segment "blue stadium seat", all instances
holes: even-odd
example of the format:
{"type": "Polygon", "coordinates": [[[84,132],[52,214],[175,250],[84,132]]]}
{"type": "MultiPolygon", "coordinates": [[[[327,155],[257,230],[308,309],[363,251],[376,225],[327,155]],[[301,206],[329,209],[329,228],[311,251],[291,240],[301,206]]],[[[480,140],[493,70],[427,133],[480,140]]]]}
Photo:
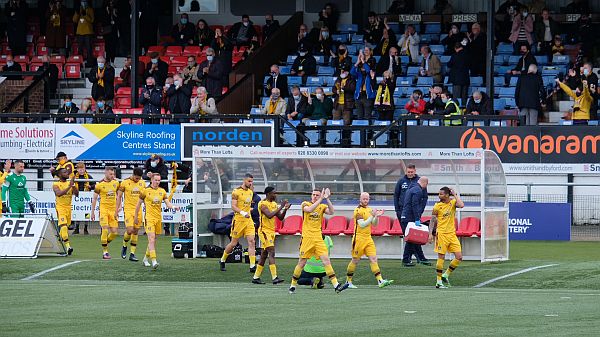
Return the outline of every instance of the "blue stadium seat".
{"type": "Polygon", "coordinates": [[[287,62],[286,60],[287,65],[292,65],[297,57],[297,55],[288,55],[287,58],[287,62]]]}
{"type": "Polygon", "coordinates": [[[261,105],[264,106],[266,105],[266,102],[271,98],[267,97],[262,97],[261,100],[261,105]]]}
{"type": "Polygon", "coordinates": [[[512,66],[516,65],[521,57],[522,56],[516,55],[510,55],[508,58],[508,65],[512,65],[512,66]]]}
{"type": "Polygon", "coordinates": [[[425,34],[439,34],[441,31],[441,24],[437,23],[428,23],[426,24],[425,25],[425,34]]]}
{"type": "Polygon", "coordinates": [[[345,43],[347,39],[347,35],[343,34],[333,34],[332,36],[332,40],[336,42],[343,43],[345,43]]]}
{"type": "Polygon", "coordinates": [[[442,45],[430,45],[430,48],[433,54],[438,55],[442,55],[445,51],[445,47],[442,45]]]}
{"type": "Polygon", "coordinates": [[[513,48],[512,44],[508,43],[500,43],[497,48],[497,54],[512,54],[513,52],[513,48]]]}
{"type": "Polygon", "coordinates": [[[424,35],[420,35],[420,43],[423,44],[431,44],[432,42],[432,36],[435,36],[431,34],[422,34],[424,35]]]}
{"type": "MultiPolygon", "coordinates": [[[[334,68],[333,67],[323,66],[318,66],[318,75],[321,76],[333,76],[334,72],[334,68]]],[[[289,81],[288,82],[289,84],[289,81]]]]}
{"type": "Polygon", "coordinates": [[[498,76],[494,77],[494,86],[497,87],[501,87],[505,85],[505,78],[502,76],[498,76]]]}
{"type": "MultiPolygon", "coordinates": [[[[285,143],[292,145],[296,145],[296,139],[297,135],[295,131],[286,124],[284,124],[283,127],[283,138],[285,143]]],[[[300,122],[301,121],[290,121],[291,124],[295,127],[297,127],[300,122]]]]}
{"type": "Polygon", "coordinates": [[[407,70],[407,76],[417,76],[419,72],[419,67],[417,66],[409,66],[407,70]]]}
{"type": "MultiPolygon", "coordinates": [[[[382,134],[379,138],[376,139],[376,145],[379,146],[385,146],[388,144],[389,140],[389,133],[384,133],[386,134],[382,134]]],[[[390,124],[390,122],[388,121],[383,121],[377,120],[373,122],[373,125],[378,126],[386,126],[390,124]]]]}
{"type": "Polygon", "coordinates": [[[570,60],[568,55],[554,55],[552,59],[552,64],[556,65],[560,64],[564,64],[564,65],[568,64],[570,60]]]}
{"type": "Polygon", "coordinates": [[[364,43],[364,35],[363,35],[356,34],[352,36],[351,42],[354,44],[360,44],[364,43]]]}
{"type": "Polygon", "coordinates": [[[438,126],[442,125],[440,120],[434,119],[427,120],[423,119],[421,122],[423,126],[438,126]]]}
{"type": "Polygon", "coordinates": [[[381,56],[379,55],[375,55],[377,56],[373,56],[376,62],[379,63],[379,62],[381,58],[381,56]]]}
{"type": "Polygon", "coordinates": [[[505,109],[506,105],[506,102],[504,98],[496,98],[498,99],[494,99],[494,106],[493,108],[496,112],[497,111],[505,109]]]}
{"type": "MultiPolygon", "coordinates": [[[[342,134],[341,130],[327,130],[326,133],[326,144],[329,145],[340,145],[341,143],[341,134],[342,134]]],[[[337,126],[343,126],[344,124],[344,120],[328,120],[327,123],[328,126],[336,125],[337,126]]]]}
{"type": "Polygon", "coordinates": [[[413,82],[413,78],[411,77],[397,77],[396,80],[396,86],[411,86],[413,82]]]}
{"type": "Polygon", "coordinates": [[[519,77],[515,76],[514,76],[510,78],[509,86],[512,87],[516,87],[519,77]]]}
{"type": "Polygon", "coordinates": [[[324,56],[320,55],[315,55],[314,57],[318,65],[323,65],[325,63],[324,58],[324,56]]]}
{"type": "Polygon", "coordinates": [[[404,108],[404,107],[409,100],[409,98],[394,98],[394,105],[398,108],[404,108]]]}
{"type": "Polygon", "coordinates": [[[406,65],[406,64],[410,63],[410,60],[409,56],[403,55],[404,56],[400,56],[400,61],[402,65],[406,65]]]}
{"type": "Polygon", "coordinates": [[[431,87],[433,84],[433,77],[418,77],[417,80],[417,86],[426,86],[431,87]]]}
{"type": "Polygon", "coordinates": [[[444,83],[445,85],[449,84],[449,76],[444,76],[444,83]]]}
{"type": "Polygon", "coordinates": [[[561,71],[558,69],[552,68],[548,68],[544,67],[542,70],[542,76],[548,76],[557,77],[560,73],[561,71]]]}
{"type": "Polygon", "coordinates": [[[448,35],[447,33],[443,33],[439,35],[439,41],[443,41],[448,35]]]}
{"type": "Polygon", "coordinates": [[[446,64],[450,61],[451,56],[449,55],[440,55],[439,58],[441,63],[445,65],[446,64]]]}
{"type": "Polygon", "coordinates": [[[508,71],[513,69],[513,66],[497,66],[499,67],[495,67],[495,70],[494,68],[496,74],[501,75],[505,74],[508,71]]]}
{"type": "Polygon", "coordinates": [[[291,72],[291,66],[280,66],[280,73],[284,75],[289,75],[291,72]]]}
{"type": "Polygon", "coordinates": [[[548,64],[548,56],[546,55],[539,55],[535,56],[537,63],[538,66],[543,66],[548,64]]]}
{"type": "MultiPolygon", "coordinates": [[[[305,135],[308,139],[311,145],[317,145],[319,142],[320,135],[321,131],[319,130],[307,130],[306,132],[305,130],[305,135]]],[[[317,126],[321,125],[321,122],[317,120],[309,120],[306,125],[309,126],[317,126]]]]}
{"type": "Polygon", "coordinates": [[[393,32],[397,35],[401,33],[400,28],[400,23],[396,22],[388,22],[388,25],[393,32]]]}
{"type": "Polygon", "coordinates": [[[597,126],[599,125],[599,121],[597,120],[589,120],[588,123],[589,126],[597,126]]]}
{"type": "Polygon", "coordinates": [[[302,85],[302,77],[300,76],[288,76],[287,81],[288,79],[288,86],[292,86],[297,85],[299,86],[302,85]]]}
{"type": "Polygon", "coordinates": [[[559,123],[561,125],[573,125],[573,121],[571,120],[560,120],[559,123]]]}
{"type": "Polygon", "coordinates": [[[346,47],[349,55],[356,55],[358,51],[357,49],[358,49],[356,45],[347,45],[346,47]]]}
{"type": "Polygon", "coordinates": [[[508,55],[503,54],[499,54],[494,56],[494,65],[498,66],[503,65],[508,61],[508,55]]]}
{"type": "Polygon", "coordinates": [[[500,98],[514,98],[515,94],[515,87],[500,87],[498,93],[500,98]]]}
{"type": "Polygon", "coordinates": [[[505,98],[506,106],[510,108],[515,108],[517,107],[515,99],[511,97],[512,98],[505,98]]]}
{"type": "Polygon", "coordinates": [[[358,30],[358,25],[356,24],[339,24],[337,28],[342,33],[356,33],[358,30]]]}
{"type": "Polygon", "coordinates": [[[483,84],[483,77],[479,76],[475,77],[470,77],[470,85],[473,86],[482,86],[483,84]]]}
{"type": "MultiPolygon", "coordinates": [[[[361,131],[357,130],[353,131],[352,130],[351,139],[351,145],[352,145],[356,146],[361,145],[361,131]]],[[[353,120],[352,123],[353,126],[367,126],[369,125],[369,121],[367,120],[353,120]]]]}
{"type": "Polygon", "coordinates": [[[320,79],[323,86],[325,87],[329,86],[333,86],[334,82],[335,82],[336,78],[331,76],[319,76],[320,79]]]}
{"type": "Polygon", "coordinates": [[[323,82],[322,81],[321,77],[317,77],[313,76],[311,77],[307,77],[306,85],[308,86],[315,87],[321,86],[323,82]]]}
{"type": "Polygon", "coordinates": [[[478,127],[485,126],[485,121],[483,120],[468,120],[467,122],[467,126],[473,126],[478,127]]]}

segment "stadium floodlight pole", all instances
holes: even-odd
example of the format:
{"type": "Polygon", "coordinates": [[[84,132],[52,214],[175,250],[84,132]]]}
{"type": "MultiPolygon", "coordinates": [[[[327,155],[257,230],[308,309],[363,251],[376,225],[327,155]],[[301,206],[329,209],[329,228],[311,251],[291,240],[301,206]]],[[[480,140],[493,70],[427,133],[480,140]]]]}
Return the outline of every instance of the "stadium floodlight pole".
{"type": "Polygon", "coordinates": [[[494,103],[494,76],[493,68],[494,58],[494,24],[495,16],[496,0],[488,0],[487,21],[487,41],[486,70],[486,87],[489,99],[491,100],[492,107],[494,103]]]}
{"type": "Polygon", "coordinates": [[[140,53],[139,46],[138,30],[139,14],[139,0],[132,0],[131,3],[131,53],[130,51],[132,61],[131,66],[131,108],[138,107],[138,98],[137,96],[139,83],[138,82],[138,61],[140,53]]]}

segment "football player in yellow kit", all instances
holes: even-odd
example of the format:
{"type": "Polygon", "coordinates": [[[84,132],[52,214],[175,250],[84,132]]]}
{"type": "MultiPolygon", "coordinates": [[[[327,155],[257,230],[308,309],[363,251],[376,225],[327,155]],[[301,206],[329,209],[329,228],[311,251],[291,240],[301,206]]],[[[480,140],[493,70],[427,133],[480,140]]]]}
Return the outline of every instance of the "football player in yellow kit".
{"type": "Polygon", "coordinates": [[[107,167],[105,170],[105,174],[104,179],[96,184],[92,201],[91,221],[95,221],[95,208],[99,196],[100,198],[99,219],[100,225],[102,229],[101,234],[101,243],[103,251],[103,259],[111,259],[110,255],[108,251],[108,244],[118,236],[118,221],[115,217],[116,203],[116,197],[119,183],[115,178],[115,169],[111,167],[107,167]]]}
{"type": "MultiPolygon", "coordinates": [[[[7,159],[4,165],[4,169],[2,173],[0,173],[0,188],[4,182],[7,176],[9,175],[12,163],[12,161],[7,159]]],[[[2,193],[0,193],[0,203],[2,203],[2,193]]],[[[2,217],[2,213],[5,211],[3,210],[1,211],[0,212],[0,218],[2,217]]]]}
{"type": "MultiPolygon", "coordinates": [[[[136,207],[141,195],[145,189],[145,183],[142,179],[143,171],[141,168],[134,168],[132,176],[122,181],[117,192],[117,204],[115,214],[115,219],[118,219],[118,214],[123,204],[124,212],[124,222],[126,227],[126,231],[123,238],[123,244],[121,252],[121,256],[124,260],[127,256],[127,246],[130,241],[131,251],[129,260],[135,262],[139,261],[135,255],[138,241],[138,233],[141,226],[141,221],[137,224],[134,223],[134,212],[136,211],[136,207]]],[[[138,214],[139,220],[143,219],[141,209],[138,214]]]]}
{"type": "Polygon", "coordinates": [[[70,244],[68,233],[68,227],[71,223],[72,213],[72,195],[79,196],[79,191],[73,177],[69,180],[70,173],[68,169],[61,167],[56,172],[59,180],[53,183],[53,191],[56,197],[56,212],[58,220],[59,232],[61,238],[67,249],[67,254],[72,256],[73,250],[70,244]]]}

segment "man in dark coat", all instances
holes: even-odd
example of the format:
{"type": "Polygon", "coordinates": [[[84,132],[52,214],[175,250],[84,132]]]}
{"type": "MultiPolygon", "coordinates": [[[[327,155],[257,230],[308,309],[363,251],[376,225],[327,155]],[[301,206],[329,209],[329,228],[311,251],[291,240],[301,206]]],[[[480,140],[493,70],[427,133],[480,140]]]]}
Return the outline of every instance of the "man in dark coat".
{"type": "MultiPolygon", "coordinates": [[[[148,77],[146,80],[146,86],[144,86],[140,95],[139,102],[143,107],[143,114],[155,116],[160,116],[161,112],[162,92],[162,88],[156,86],[154,78],[148,77]]],[[[148,124],[160,124],[160,119],[151,119],[145,122],[148,124]]]]}
{"type": "MultiPolygon", "coordinates": [[[[427,188],[428,180],[426,177],[420,177],[416,184],[412,185],[406,192],[403,204],[402,214],[400,220],[403,233],[406,233],[406,229],[409,222],[413,222],[418,225],[428,200],[427,188]]],[[[426,265],[432,265],[425,257],[420,245],[406,242],[403,257],[403,262],[404,266],[415,266],[411,261],[412,254],[417,256],[417,262],[426,265]]]]}
{"type": "Polygon", "coordinates": [[[468,90],[470,82],[470,77],[469,73],[470,65],[470,56],[464,49],[461,43],[456,43],[454,47],[455,52],[451,57],[448,66],[450,68],[449,77],[449,83],[453,84],[452,92],[454,97],[462,99],[463,105],[466,101],[468,96],[468,90]]]}
{"type": "Polygon", "coordinates": [[[11,51],[15,55],[26,55],[26,40],[27,28],[26,24],[27,22],[28,6],[25,0],[11,0],[6,3],[4,14],[7,20],[6,27],[7,25],[7,31],[8,41],[11,51]]]}
{"type": "Polygon", "coordinates": [[[207,48],[206,53],[207,59],[198,66],[198,70],[197,77],[202,80],[204,86],[207,90],[210,97],[217,98],[222,95],[222,89],[224,85],[223,80],[225,73],[225,68],[221,60],[215,56],[215,51],[211,48],[207,48]]]}
{"type": "Polygon", "coordinates": [[[278,20],[274,20],[273,15],[269,13],[265,15],[265,25],[262,27],[263,37],[265,41],[272,37],[275,33],[280,28],[280,24],[278,20]]]}
{"type": "Polygon", "coordinates": [[[151,61],[146,67],[144,74],[144,78],[152,77],[156,80],[156,85],[163,87],[168,73],[168,64],[160,59],[158,52],[152,52],[148,54],[151,59],[151,61]]]}
{"type": "Polygon", "coordinates": [[[93,99],[97,100],[101,97],[108,101],[112,101],[114,97],[114,85],[115,69],[110,65],[105,63],[105,59],[102,55],[97,58],[97,65],[94,67],[92,67],[88,75],[88,79],[92,84],[92,89],[91,94],[93,99]]]}
{"type": "MultiPolygon", "coordinates": [[[[2,71],[5,72],[22,72],[22,68],[20,64],[15,62],[14,61],[13,56],[9,54],[6,58],[7,64],[2,67],[2,71]]],[[[7,80],[22,80],[22,76],[20,75],[10,75],[6,76],[7,80]]]]}
{"type": "Polygon", "coordinates": [[[228,33],[229,38],[235,45],[240,46],[250,46],[252,39],[258,36],[252,22],[250,20],[248,15],[242,15],[242,21],[237,23],[232,26],[228,33]]]}
{"type": "Polygon", "coordinates": [[[544,97],[544,86],[542,78],[537,72],[537,67],[535,64],[531,64],[528,69],[527,73],[520,75],[519,79],[518,79],[515,91],[515,99],[517,106],[519,109],[519,115],[524,116],[526,125],[537,125],[539,111],[541,107],[541,102],[544,97]]]}
{"type": "Polygon", "coordinates": [[[308,98],[300,92],[299,86],[294,86],[292,89],[292,95],[287,100],[287,106],[286,110],[285,115],[288,120],[297,120],[301,121],[307,113],[308,105],[308,98]]]}
{"type": "Polygon", "coordinates": [[[466,115],[493,115],[494,113],[493,107],[489,98],[485,92],[475,91],[472,96],[468,101],[466,107],[466,115]]]}
{"type": "Polygon", "coordinates": [[[179,22],[173,26],[171,32],[171,36],[175,42],[174,45],[180,46],[184,46],[193,45],[196,31],[194,24],[189,22],[188,14],[183,13],[180,18],[179,22]]]}
{"type": "Polygon", "coordinates": [[[402,71],[400,58],[398,55],[398,49],[395,47],[390,47],[387,55],[382,56],[376,67],[376,76],[382,76],[385,71],[390,70],[392,71],[392,75],[394,79],[398,76],[400,76],[402,71]]]}
{"type": "Polygon", "coordinates": [[[144,167],[144,172],[143,179],[149,181],[151,180],[151,176],[155,173],[160,174],[162,180],[159,186],[167,191],[168,191],[168,182],[165,181],[168,179],[168,168],[163,158],[157,155],[153,155],[146,160],[144,167]]]}
{"type": "Polygon", "coordinates": [[[280,73],[280,67],[276,64],[272,64],[270,71],[270,76],[267,80],[265,87],[264,96],[271,96],[271,88],[277,88],[280,90],[280,94],[283,99],[289,96],[289,92],[288,85],[287,76],[280,73]]]}
{"type": "MultiPolygon", "coordinates": [[[[192,87],[183,83],[183,78],[177,73],[174,77],[174,84],[168,89],[166,94],[169,99],[169,111],[173,114],[190,114],[191,104],[192,87]]],[[[187,120],[184,118],[179,118],[178,122],[182,123],[187,120]]]]}
{"type": "Polygon", "coordinates": [[[309,53],[308,49],[305,47],[301,47],[298,53],[298,57],[295,59],[291,69],[291,75],[296,76],[302,76],[302,84],[306,83],[307,76],[317,76],[317,64],[316,60],[313,55],[309,53]]]}

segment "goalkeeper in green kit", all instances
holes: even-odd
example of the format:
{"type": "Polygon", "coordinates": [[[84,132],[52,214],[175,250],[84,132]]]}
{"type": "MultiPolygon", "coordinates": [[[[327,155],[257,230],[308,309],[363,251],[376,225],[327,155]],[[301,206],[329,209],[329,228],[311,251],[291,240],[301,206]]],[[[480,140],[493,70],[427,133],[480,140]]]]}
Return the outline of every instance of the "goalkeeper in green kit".
{"type": "Polygon", "coordinates": [[[25,212],[25,203],[27,203],[31,213],[35,213],[35,209],[33,201],[32,202],[26,187],[26,178],[24,174],[24,162],[20,160],[17,160],[14,165],[14,172],[7,176],[2,187],[2,213],[10,213],[14,217],[22,217],[25,212]]]}

